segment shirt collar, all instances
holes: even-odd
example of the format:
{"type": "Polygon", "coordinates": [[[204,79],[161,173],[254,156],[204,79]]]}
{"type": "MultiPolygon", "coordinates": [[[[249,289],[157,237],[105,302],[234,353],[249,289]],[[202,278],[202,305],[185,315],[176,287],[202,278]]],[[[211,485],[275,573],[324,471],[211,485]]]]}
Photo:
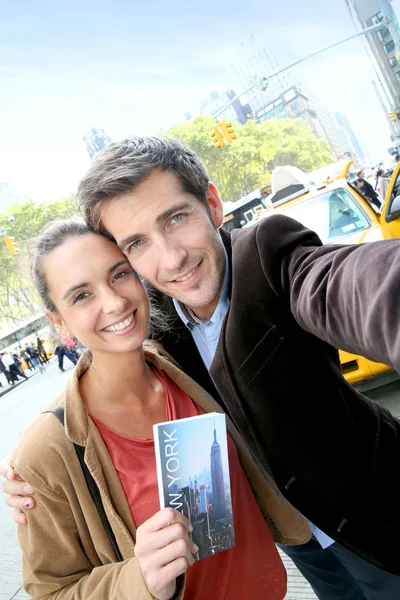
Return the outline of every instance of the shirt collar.
{"type": "MultiPolygon", "coordinates": [[[[203,322],[202,325],[205,325],[209,323],[221,324],[226,314],[229,304],[229,287],[230,273],[228,256],[224,247],[225,261],[225,270],[224,279],[220,296],[218,303],[210,319],[203,322]]],[[[173,303],[178,314],[183,322],[189,329],[193,326],[197,326],[200,324],[193,320],[186,306],[175,299],[173,299],[173,303]]]]}

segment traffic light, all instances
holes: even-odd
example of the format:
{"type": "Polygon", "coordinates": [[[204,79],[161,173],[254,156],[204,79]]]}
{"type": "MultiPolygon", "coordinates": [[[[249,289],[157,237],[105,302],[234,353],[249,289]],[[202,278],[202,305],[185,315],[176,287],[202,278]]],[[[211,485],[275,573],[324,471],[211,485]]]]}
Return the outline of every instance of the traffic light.
{"type": "Polygon", "coordinates": [[[390,113],[391,120],[394,122],[399,120],[399,116],[397,110],[393,109],[390,113]]]}
{"type": "Polygon", "coordinates": [[[17,243],[14,241],[15,239],[14,237],[5,235],[7,236],[4,236],[4,240],[10,254],[13,255],[17,254],[21,250],[17,247],[17,243]]]}
{"type": "Polygon", "coordinates": [[[219,124],[222,131],[225,141],[225,143],[229,143],[234,139],[237,137],[231,122],[223,122],[219,124]]]}
{"type": "Polygon", "coordinates": [[[211,132],[211,136],[214,144],[216,148],[222,147],[223,145],[231,143],[231,141],[237,137],[231,122],[221,122],[214,127],[211,132]]]}
{"type": "Polygon", "coordinates": [[[222,147],[225,143],[224,139],[223,134],[220,129],[220,125],[216,125],[211,131],[211,137],[214,144],[216,148],[222,147]]]}

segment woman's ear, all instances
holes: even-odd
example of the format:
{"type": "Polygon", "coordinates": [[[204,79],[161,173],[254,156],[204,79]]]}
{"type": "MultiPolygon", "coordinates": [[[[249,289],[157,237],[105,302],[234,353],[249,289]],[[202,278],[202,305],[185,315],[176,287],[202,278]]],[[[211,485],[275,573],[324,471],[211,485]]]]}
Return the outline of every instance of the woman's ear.
{"type": "Polygon", "coordinates": [[[64,322],[62,318],[55,312],[46,311],[45,314],[48,319],[54,324],[61,329],[64,327],[64,322]]]}

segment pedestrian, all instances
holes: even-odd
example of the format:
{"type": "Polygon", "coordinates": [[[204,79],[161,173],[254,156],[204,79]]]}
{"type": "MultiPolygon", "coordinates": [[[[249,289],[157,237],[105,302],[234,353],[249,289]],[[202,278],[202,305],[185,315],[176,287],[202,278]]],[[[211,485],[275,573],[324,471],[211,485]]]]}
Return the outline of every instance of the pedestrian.
{"type": "Polygon", "coordinates": [[[200,549],[191,541],[189,520],[179,511],[169,508],[160,510],[152,425],[168,418],[183,418],[221,410],[212,398],[167,358],[159,346],[148,343],[143,347],[149,324],[149,301],[141,282],[116,244],[95,233],[81,220],[54,222],[40,238],[33,260],[33,277],[49,317],[61,329],[66,326],[92,351],[83,356],[68,385],[57,402],[65,411],[65,431],[53,414],[43,414],[22,433],[13,460],[17,472],[35,491],[38,507],[30,513],[28,525],[19,529],[19,540],[23,556],[25,589],[32,598],[65,599],[94,597],[98,600],[158,599],[227,600],[283,600],[286,594],[286,574],[267,524],[276,515],[278,521],[270,526],[279,536],[303,538],[309,533],[305,521],[268,482],[269,476],[257,467],[233,425],[228,421],[232,505],[235,511],[235,547],[193,565],[193,556],[200,549]],[[101,493],[108,525],[114,534],[114,550],[104,531],[71,442],[85,446],[85,462],[101,493]],[[259,506],[249,484],[254,486],[259,506]]]}
{"type": "Polygon", "coordinates": [[[25,346],[25,350],[29,355],[32,363],[35,369],[39,369],[40,374],[44,374],[44,368],[39,358],[39,353],[37,349],[33,346],[33,344],[26,343],[25,346]]]}
{"type": "Polygon", "coordinates": [[[12,354],[5,350],[2,356],[2,362],[6,370],[9,374],[9,384],[14,385],[18,378],[18,371],[14,361],[12,354]]]}
{"type": "Polygon", "coordinates": [[[29,355],[24,348],[20,348],[20,356],[21,358],[25,363],[27,367],[30,371],[34,369],[34,368],[29,355]]]}
{"type": "Polygon", "coordinates": [[[371,204],[380,210],[381,206],[381,202],[376,192],[371,184],[366,180],[364,176],[364,172],[362,170],[357,173],[357,178],[356,183],[357,187],[361,190],[371,204]]]}
{"type": "Polygon", "coordinates": [[[70,352],[70,353],[75,355],[77,360],[79,359],[79,356],[76,350],[77,346],[77,343],[75,339],[71,334],[67,332],[63,336],[63,340],[66,347],[70,352]]]}
{"type": "Polygon", "coordinates": [[[18,375],[26,379],[28,379],[28,377],[25,373],[19,356],[17,353],[18,348],[17,348],[12,352],[12,356],[14,360],[14,364],[18,375]]]}
{"type": "MultiPolygon", "coordinates": [[[[161,341],[171,356],[189,375],[220,401],[249,447],[257,464],[273,475],[281,493],[308,519],[313,536],[307,544],[282,546],[314,588],[320,600],[400,598],[400,586],[397,535],[400,531],[399,456],[400,424],[387,410],[362,396],[343,379],[337,348],[364,355],[400,370],[400,360],[394,299],[400,295],[400,240],[389,240],[360,245],[323,245],[317,235],[285,215],[274,215],[249,228],[228,232],[220,228],[223,221],[223,205],[197,156],[178,141],[152,137],[138,137],[109,145],[92,163],[78,190],[86,217],[93,227],[116,241],[137,273],[146,281],[153,298],[168,312],[170,331],[160,333],[161,341]]],[[[7,502],[16,509],[24,507],[23,482],[7,481],[2,488],[11,495],[7,502]]],[[[10,470],[5,461],[1,473],[10,470]]]]}
{"type": "Polygon", "coordinates": [[[5,376],[8,384],[11,385],[13,385],[14,381],[9,369],[7,369],[2,359],[4,355],[4,352],[1,352],[0,355],[0,373],[4,373],[5,376]]]}
{"type": "Polygon", "coordinates": [[[39,353],[39,358],[41,359],[42,363],[46,363],[49,362],[43,341],[38,336],[36,342],[36,346],[39,353]]]}
{"type": "Polygon", "coordinates": [[[54,353],[56,354],[58,361],[58,366],[61,372],[65,372],[64,365],[64,355],[75,365],[77,364],[78,358],[75,353],[68,348],[65,344],[58,340],[55,345],[54,353]]]}

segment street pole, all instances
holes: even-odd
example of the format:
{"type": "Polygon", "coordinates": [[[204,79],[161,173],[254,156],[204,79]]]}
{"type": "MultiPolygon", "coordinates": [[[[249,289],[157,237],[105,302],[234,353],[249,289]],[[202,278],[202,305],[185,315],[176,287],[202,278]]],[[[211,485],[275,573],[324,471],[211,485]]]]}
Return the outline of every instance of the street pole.
{"type": "Polygon", "coordinates": [[[388,21],[384,19],[379,24],[363,29],[355,34],[337,42],[327,47],[325,47],[298,60],[282,68],[275,71],[269,75],[261,78],[259,82],[260,85],[254,83],[248,88],[236,96],[222,108],[212,115],[214,119],[215,119],[231,106],[238,99],[256,87],[268,87],[263,85],[270,79],[291,68],[292,68],[305,61],[353,39],[362,36],[366,34],[375,32],[385,27],[388,25],[388,21]]]}

